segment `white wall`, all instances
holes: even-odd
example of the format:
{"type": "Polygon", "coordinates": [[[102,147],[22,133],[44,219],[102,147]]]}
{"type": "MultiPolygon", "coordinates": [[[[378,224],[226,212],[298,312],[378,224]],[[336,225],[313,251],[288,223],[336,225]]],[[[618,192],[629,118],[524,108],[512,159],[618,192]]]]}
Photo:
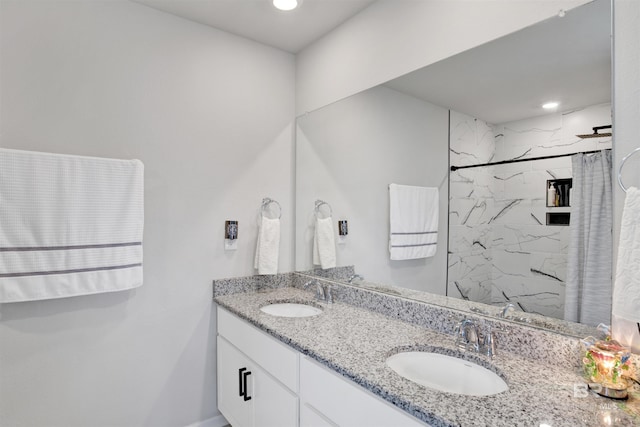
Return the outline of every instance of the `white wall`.
{"type": "Polygon", "coordinates": [[[299,115],[379,84],[556,15],[561,9],[568,10],[592,0],[379,0],[312,45],[304,49],[297,55],[296,94],[296,110],[299,115]]]}
{"type": "Polygon", "coordinates": [[[312,269],[312,246],[314,227],[314,200],[323,199],[332,206],[335,230],[337,235],[337,220],[344,219],[349,220],[349,234],[344,245],[337,244],[337,266],[354,265],[356,272],[364,276],[367,281],[390,284],[441,294],[445,294],[447,253],[447,214],[448,110],[382,86],[378,86],[300,117],[297,122],[296,233],[296,270],[312,269]],[[436,255],[432,258],[398,261],[391,261],[389,257],[389,187],[391,183],[439,188],[440,200],[438,245],[436,255]]]}
{"type": "Polygon", "coordinates": [[[216,417],[215,350],[215,314],[212,310],[211,279],[252,274],[258,207],[263,196],[276,198],[284,208],[280,271],[292,270],[292,152],[294,105],[294,56],[127,1],[1,1],[0,147],[121,158],[140,158],[145,164],[145,183],[144,286],[133,291],[46,301],[0,305],[0,426],[181,426],[216,417]],[[240,220],[238,252],[223,252],[223,220],[240,220]]]}
{"type": "MultiPolygon", "coordinates": [[[[614,157],[614,175],[616,176],[623,157],[640,146],[640,3],[636,0],[613,0],[614,8],[614,49],[613,53],[614,65],[614,138],[615,142],[614,157]]],[[[635,324],[625,324],[614,319],[613,326],[614,336],[622,342],[633,343],[635,352],[640,353],[640,335],[635,324]]],[[[624,186],[632,186],[640,187],[640,152],[625,164],[623,175],[624,186]]],[[[622,210],[624,202],[624,194],[618,185],[614,185],[614,208],[614,248],[617,248],[619,239],[622,210]]],[[[614,260],[616,253],[614,249],[614,260]]]]}

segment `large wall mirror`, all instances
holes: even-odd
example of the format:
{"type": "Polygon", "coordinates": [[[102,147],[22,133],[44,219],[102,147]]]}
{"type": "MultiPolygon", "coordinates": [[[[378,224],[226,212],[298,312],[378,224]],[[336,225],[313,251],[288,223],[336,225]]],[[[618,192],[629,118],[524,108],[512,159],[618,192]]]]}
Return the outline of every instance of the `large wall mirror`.
{"type": "MultiPolygon", "coordinates": [[[[596,0],[566,13],[298,117],[296,139],[296,271],[314,270],[313,242],[317,217],[332,217],[336,229],[340,220],[347,221],[348,235],[336,241],[336,266],[353,266],[360,276],[351,281],[354,286],[372,286],[409,297],[460,307],[492,315],[510,303],[514,308],[511,318],[574,335],[583,335],[591,330],[572,322],[593,326],[601,321],[609,324],[611,277],[598,283],[597,307],[584,305],[571,287],[572,239],[568,222],[577,205],[572,154],[611,149],[612,136],[585,137],[595,127],[611,125],[611,9],[609,0],[596,0]],[[437,250],[433,257],[407,260],[391,260],[389,254],[389,184],[438,188],[437,250]],[[559,101],[557,110],[542,110],[543,102],[559,101]],[[326,202],[325,211],[315,209],[317,199],[326,202]],[[449,166],[475,166],[453,171],[449,166]],[[507,164],[477,166],[503,161],[507,164]],[[572,313],[567,313],[566,306],[575,306],[572,313]],[[541,158],[545,160],[508,162],[541,158]]],[[[611,238],[601,240],[598,261],[611,264],[611,238]]],[[[606,167],[607,150],[601,156],[606,167]]]]}

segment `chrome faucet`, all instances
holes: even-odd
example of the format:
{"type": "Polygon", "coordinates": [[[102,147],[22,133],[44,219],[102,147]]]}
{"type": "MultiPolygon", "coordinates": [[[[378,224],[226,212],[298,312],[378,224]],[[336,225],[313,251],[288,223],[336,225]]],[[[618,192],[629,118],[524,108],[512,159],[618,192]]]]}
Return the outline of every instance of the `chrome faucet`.
{"type": "Polygon", "coordinates": [[[500,319],[501,318],[507,318],[508,314],[513,311],[515,310],[515,308],[514,304],[510,303],[506,303],[499,314],[500,319]]]}
{"type": "Polygon", "coordinates": [[[362,275],[358,274],[353,274],[352,277],[351,275],[347,281],[347,282],[351,284],[353,281],[357,279],[364,280],[364,277],[362,275]]]}
{"type": "Polygon", "coordinates": [[[479,351],[479,338],[477,326],[473,320],[468,319],[464,318],[456,328],[456,345],[461,349],[467,350],[472,349],[477,352],[479,351]]]}
{"type": "Polygon", "coordinates": [[[484,354],[492,358],[496,353],[496,346],[495,337],[489,324],[486,333],[482,334],[478,326],[473,320],[464,318],[457,326],[455,331],[456,337],[455,344],[459,349],[484,354]]]}
{"type": "Polygon", "coordinates": [[[310,286],[316,285],[315,293],[316,291],[316,298],[318,301],[322,301],[330,304],[333,303],[333,295],[331,287],[328,283],[325,288],[319,281],[315,280],[307,281],[303,286],[305,290],[310,286]]]}

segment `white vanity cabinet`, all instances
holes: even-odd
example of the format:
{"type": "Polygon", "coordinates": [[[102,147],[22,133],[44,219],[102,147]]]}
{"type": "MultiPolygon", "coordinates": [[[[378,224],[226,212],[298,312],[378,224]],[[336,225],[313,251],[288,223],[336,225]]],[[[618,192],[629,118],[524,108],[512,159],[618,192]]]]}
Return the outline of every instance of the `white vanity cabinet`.
{"type": "Polygon", "coordinates": [[[223,309],[218,308],[217,368],[218,388],[218,409],[234,427],[297,427],[299,418],[297,390],[298,386],[298,353],[223,309]]]}
{"type": "Polygon", "coordinates": [[[217,367],[218,389],[218,408],[233,427],[421,427],[426,425],[385,401],[294,350],[223,308],[218,307],[217,367]]]}

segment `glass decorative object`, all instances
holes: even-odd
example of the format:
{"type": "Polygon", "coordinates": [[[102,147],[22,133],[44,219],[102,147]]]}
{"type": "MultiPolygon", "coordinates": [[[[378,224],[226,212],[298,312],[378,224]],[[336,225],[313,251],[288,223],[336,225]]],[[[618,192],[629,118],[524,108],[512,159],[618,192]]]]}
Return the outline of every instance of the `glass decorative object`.
{"type": "Polygon", "coordinates": [[[597,340],[592,337],[588,337],[580,341],[586,346],[586,350],[583,360],[585,374],[588,379],[590,389],[603,396],[618,399],[626,399],[628,396],[627,389],[629,385],[626,378],[622,375],[629,369],[630,363],[630,349],[613,340],[597,340]]]}

